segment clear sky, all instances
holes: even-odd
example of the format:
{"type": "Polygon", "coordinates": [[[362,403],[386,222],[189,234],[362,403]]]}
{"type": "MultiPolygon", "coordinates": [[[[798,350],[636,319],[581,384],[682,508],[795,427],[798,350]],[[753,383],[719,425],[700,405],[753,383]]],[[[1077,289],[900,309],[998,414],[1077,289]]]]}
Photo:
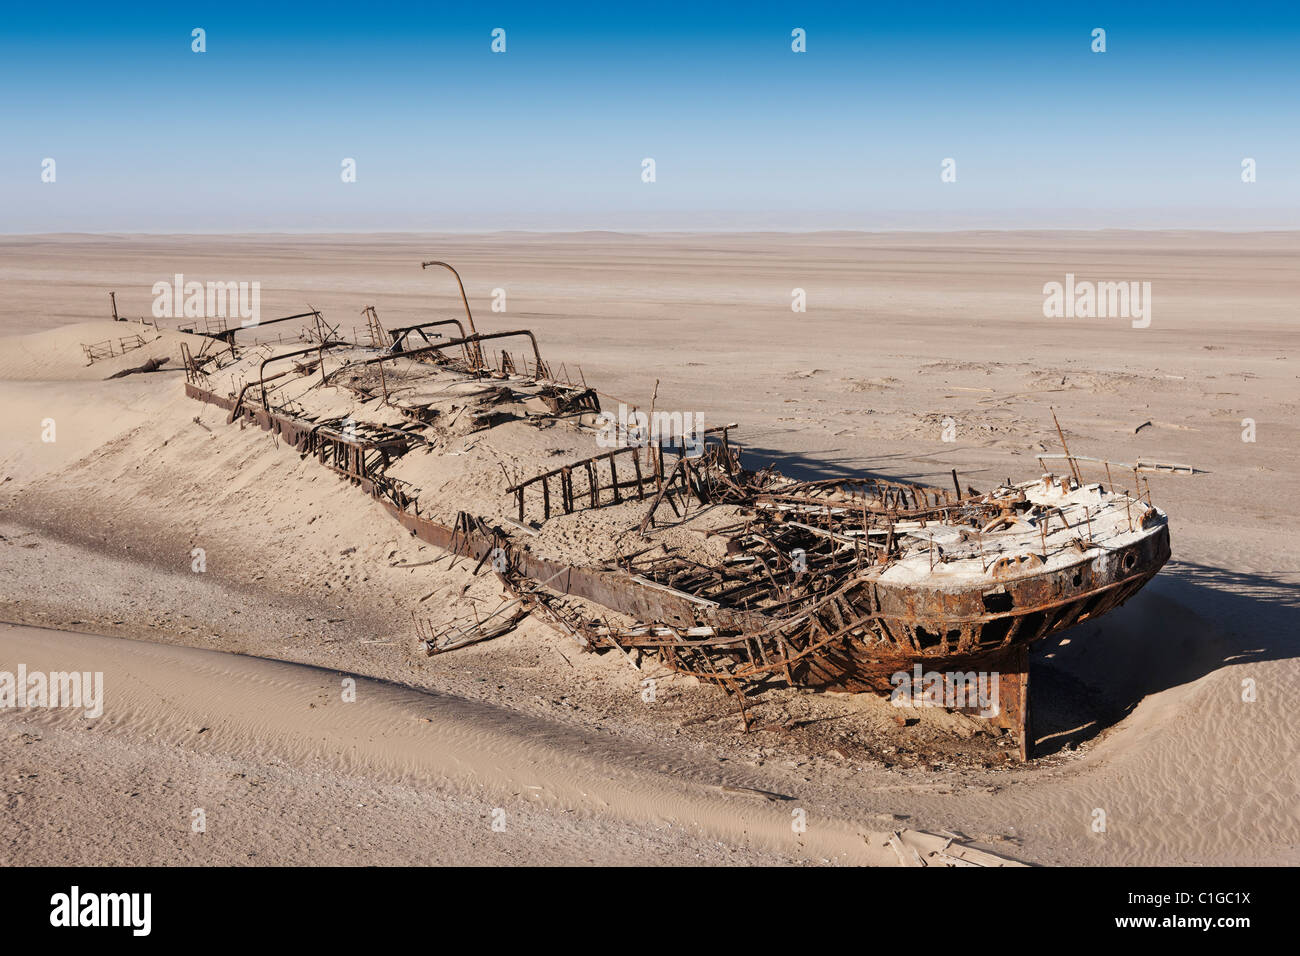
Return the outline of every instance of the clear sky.
{"type": "Polygon", "coordinates": [[[0,27],[0,232],[108,231],[177,232],[556,229],[1069,228],[1131,227],[1296,228],[1300,222],[1300,3],[1023,3],[677,4],[633,1],[585,5],[329,3],[291,4],[9,4],[0,27]],[[1256,160],[1257,182],[1241,182],[1242,159],[1256,160]],[[193,28],[206,30],[206,53],[191,52],[193,28]],[[1093,29],[1106,29],[1106,53],[1091,52],[1093,29]],[[506,53],[490,50],[494,27],[506,30],[506,53]],[[794,28],[806,30],[807,53],[791,51],[794,28]],[[945,158],[956,160],[956,182],[940,181],[945,158]],[[356,161],[356,183],[340,179],[345,157],[356,161]],[[655,183],[642,182],[642,159],[655,159],[655,183]],[[46,158],[55,160],[55,182],[41,182],[46,158]]]}

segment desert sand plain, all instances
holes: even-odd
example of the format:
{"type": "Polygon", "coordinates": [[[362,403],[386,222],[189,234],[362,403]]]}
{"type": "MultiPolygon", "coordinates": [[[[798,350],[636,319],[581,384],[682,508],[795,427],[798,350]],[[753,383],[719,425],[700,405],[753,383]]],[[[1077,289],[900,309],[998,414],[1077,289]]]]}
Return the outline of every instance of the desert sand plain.
{"type": "Polygon", "coordinates": [[[0,237],[0,622],[0,668],[104,671],[105,714],[0,709],[0,861],[7,864],[762,863],[896,864],[891,831],[948,832],[1009,859],[1038,864],[1300,864],[1300,656],[1296,509],[1300,233],[941,233],[0,237]],[[886,702],[864,696],[769,689],[751,702],[757,727],[744,735],[723,692],[622,658],[582,654],[569,638],[532,619],[502,638],[431,658],[416,649],[411,613],[448,621],[501,604],[499,584],[410,537],[353,487],[183,395],[176,334],[87,368],[80,344],[142,330],[105,321],[113,289],[123,316],[149,315],[155,281],[260,281],[263,318],[316,308],[346,329],[372,304],[388,327],[459,314],[450,277],[418,269],[433,257],[459,267],[480,329],[533,328],[551,365],[568,364],[612,402],[647,405],[658,381],[658,407],[701,413],[710,425],[733,421],[751,468],[775,461],[794,478],[868,473],[945,485],[952,467],[977,489],[1042,473],[1034,455],[1060,451],[1049,409],[1054,407],[1074,454],[1192,464],[1198,474],[1149,477],[1153,500],[1171,515],[1172,561],[1126,606],[1035,649],[1031,681],[1038,757],[1023,767],[969,719],[939,711],[900,727],[886,702]],[[1043,317],[1043,285],[1069,274],[1092,281],[1151,281],[1152,321],[1043,317]],[[170,359],[161,372],[106,378],[153,356],[170,359]],[[339,701],[344,677],[357,678],[357,702],[339,701]],[[505,314],[490,311],[494,288],[507,290],[505,314]],[[807,312],[791,312],[792,289],[806,291],[807,312]],[[653,704],[640,695],[645,677],[660,681],[653,704]],[[193,548],[205,549],[206,572],[192,572],[193,548]],[[46,418],[56,421],[56,441],[41,441],[46,418]]]}

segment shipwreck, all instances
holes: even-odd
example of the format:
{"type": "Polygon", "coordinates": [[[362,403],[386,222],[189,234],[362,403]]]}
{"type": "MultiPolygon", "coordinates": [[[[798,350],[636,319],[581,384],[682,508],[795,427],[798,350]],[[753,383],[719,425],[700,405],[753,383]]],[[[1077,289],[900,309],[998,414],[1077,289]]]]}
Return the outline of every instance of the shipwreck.
{"type": "Polygon", "coordinates": [[[523,613],[538,614],[586,648],[658,655],[666,666],[728,690],[748,725],[745,698],[770,681],[817,688],[890,694],[901,671],[991,672],[999,682],[997,725],[1015,734],[1022,760],[1029,754],[1028,650],[1034,642],[1110,611],[1130,598],[1158,572],[1170,555],[1167,516],[1153,504],[1143,472],[1165,467],[1044,454],[1040,477],[979,492],[957,478],[942,488],[872,477],[795,481],[774,467],[746,468],[734,423],[710,428],[676,442],[624,434],[619,446],[591,453],[601,420],[601,395],[578,370],[548,364],[530,330],[477,331],[460,276],[445,262],[422,263],[450,271],[458,285],[464,315],[386,329],[372,306],[350,339],[315,310],[247,328],[208,327],[203,350],[181,347],[188,397],[225,409],[228,423],[254,423],[354,484],[417,537],[478,562],[476,571],[496,573],[513,596],[511,613],[452,634],[428,634],[431,653],[500,633],[523,613]],[[296,342],[249,341],[274,321],[308,320],[296,342]],[[520,461],[559,460],[554,467],[521,473],[520,461]]]}

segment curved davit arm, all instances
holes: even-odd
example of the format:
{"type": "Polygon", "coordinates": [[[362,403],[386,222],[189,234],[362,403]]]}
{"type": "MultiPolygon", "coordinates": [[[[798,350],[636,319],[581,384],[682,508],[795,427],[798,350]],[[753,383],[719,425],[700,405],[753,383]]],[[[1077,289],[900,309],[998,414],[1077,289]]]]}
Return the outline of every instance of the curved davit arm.
{"type": "Polygon", "coordinates": [[[431,260],[420,263],[423,270],[431,266],[439,266],[448,270],[456,279],[466,314],[467,322],[471,334],[477,333],[463,283],[459,274],[455,268],[448,263],[437,260],[431,260]]]}

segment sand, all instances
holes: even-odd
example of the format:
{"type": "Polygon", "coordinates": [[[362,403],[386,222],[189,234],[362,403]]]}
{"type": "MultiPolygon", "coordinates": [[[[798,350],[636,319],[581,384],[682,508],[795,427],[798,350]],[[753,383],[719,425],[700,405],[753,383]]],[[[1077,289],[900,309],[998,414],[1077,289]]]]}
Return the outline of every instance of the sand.
{"type": "MultiPolygon", "coordinates": [[[[6,813],[0,826],[0,858],[9,863],[533,862],[896,863],[883,839],[894,829],[949,830],[984,848],[1030,863],[1297,863],[1297,842],[1297,541],[1284,527],[1293,510],[1298,387],[1290,264],[1300,248],[1297,234],[986,234],[926,235],[178,237],[8,237],[0,240],[0,401],[0,619],[96,636],[13,629],[0,634],[0,663],[103,669],[119,696],[97,723],[39,710],[0,710],[6,813]],[[1073,453],[1193,463],[1202,474],[1150,478],[1154,501],[1171,516],[1172,562],[1127,606],[1036,651],[1032,675],[1039,759],[1023,769],[1000,759],[1005,748],[958,715],[927,712],[907,728],[877,699],[768,690],[753,704],[762,729],[743,736],[721,693],[646,666],[582,654],[571,640],[532,620],[504,638],[431,659],[415,652],[412,613],[441,623],[494,610],[504,598],[495,581],[411,538],[353,489],[254,430],[226,426],[216,409],[184,399],[179,371],[103,379],[154,354],[147,347],[87,369],[80,346],[142,328],[104,321],[112,288],[124,315],[148,314],[152,282],[171,277],[261,280],[264,317],[316,307],[344,325],[371,303],[388,326],[454,315],[454,285],[417,268],[435,254],[459,265],[482,329],[533,327],[546,357],[600,388],[603,402],[646,405],[658,380],[658,408],[701,412],[710,425],[735,420],[751,466],[774,460],[798,479],[865,472],[942,484],[953,466],[976,488],[1038,475],[1037,453],[1059,451],[1048,407],[1055,407],[1073,453]],[[1151,327],[1134,330],[1125,319],[1044,319],[1042,285],[1070,273],[1095,280],[1151,280],[1156,300],[1151,327]],[[353,704],[307,705],[349,674],[367,691],[353,704]],[[190,810],[213,804],[207,835],[190,833],[190,810]],[[791,288],[808,291],[808,313],[790,312],[791,288]],[[508,313],[490,312],[491,289],[507,289],[508,313]],[[794,807],[808,810],[807,832],[790,830],[794,807]],[[506,809],[507,832],[490,831],[494,807],[506,809]],[[794,797],[777,803],[725,784],[794,797]],[[1256,421],[1257,441],[1241,442],[1244,417],[1256,421]],[[653,705],[640,696],[647,678],[660,682],[653,705]],[[56,420],[57,441],[41,442],[44,419],[56,420]],[[204,548],[207,571],[192,572],[193,548],[204,548]]],[[[178,353],[180,336],[164,332],[159,355],[178,353]]]]}

